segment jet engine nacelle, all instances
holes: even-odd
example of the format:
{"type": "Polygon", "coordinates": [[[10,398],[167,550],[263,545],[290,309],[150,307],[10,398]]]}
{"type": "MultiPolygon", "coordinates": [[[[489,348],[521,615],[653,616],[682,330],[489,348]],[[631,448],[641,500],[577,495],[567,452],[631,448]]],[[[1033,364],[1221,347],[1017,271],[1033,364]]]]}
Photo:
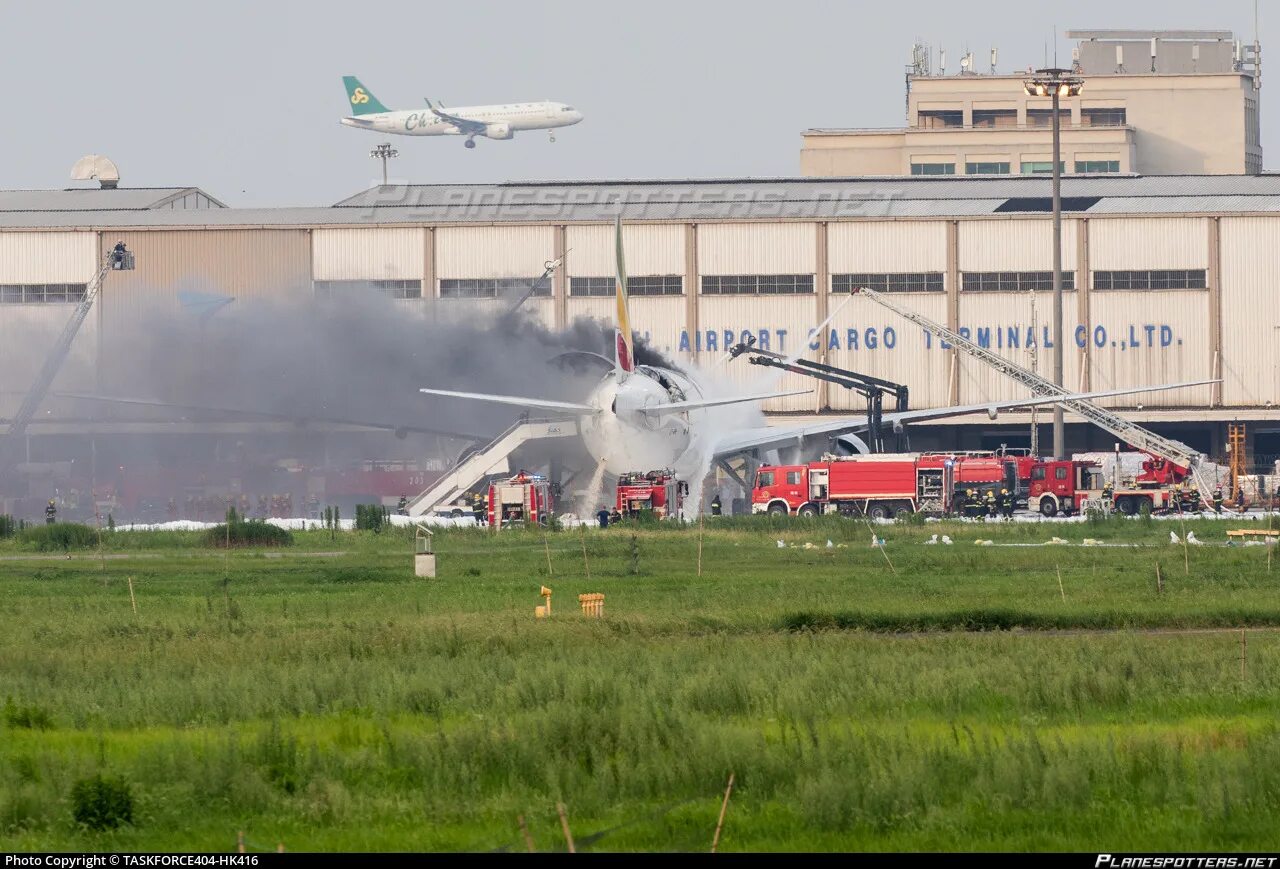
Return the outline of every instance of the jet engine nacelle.
{"type": "Polygon", "coordinates": [[[988,416],[992,420],[996,420],[998,416],[998,411],[996,407],[992,406],[987,409],[988,416]]]}
{"type": "Polygon", "coordinates": [[[504,140],[513,138],[513,133],[509,123],[491,123],[486,125],[485,130],[485,136],[492,139],[504,140]]]}

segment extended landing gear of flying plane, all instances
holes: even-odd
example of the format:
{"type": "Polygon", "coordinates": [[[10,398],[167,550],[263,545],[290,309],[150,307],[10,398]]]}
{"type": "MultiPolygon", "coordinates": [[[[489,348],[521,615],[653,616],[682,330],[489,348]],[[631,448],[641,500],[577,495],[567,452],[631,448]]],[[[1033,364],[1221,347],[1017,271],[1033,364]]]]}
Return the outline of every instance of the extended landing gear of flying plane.
{"type": "Polygon", "coordinates": [[[469,138],[465,141],[464,146],[469,149],[473,149],[477,146],[473,138],[469,138]]]}
{"type": "Polygon", "coordinates": [[[554,132],[549,132],[549,141],[553,143],[557,140],[555,137],[554,132]]]}

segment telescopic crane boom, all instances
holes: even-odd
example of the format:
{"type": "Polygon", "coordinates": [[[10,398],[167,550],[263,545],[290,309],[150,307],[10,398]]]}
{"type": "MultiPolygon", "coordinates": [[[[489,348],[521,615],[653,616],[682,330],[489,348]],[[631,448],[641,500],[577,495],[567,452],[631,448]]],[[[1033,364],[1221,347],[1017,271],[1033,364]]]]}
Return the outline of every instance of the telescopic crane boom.
{"type": "MultiPolygon", "coordinates": [[[[1206,503],[1214,484],[1204,476],[1200,466],[1202,456],[1190,447],[1176,440],[1159,435],[1087,399],[1063,399],[1062,405],[1136,448],[1186,468],[1197,484],[1201,498],[1206,503]]],[[[920,326],[962,352],[973,357],[1030,389],[1038,396],[1069,395],[1067,390],[983,347],[952,330],[890,300],[882,293],[865,287],[854,291],[920,326]]]]}
{"type": "Polygon", "coordinates": [[[77,305],[58,337],[14,417],[10,421],[6,438],[0,444],[0,477],[8,472],[12,466],[28,426],[47,394],[52,383],[68,356],[76,335],[90,311],[108,273],[113,270],[128,270],[134,267],[133,253],[124,249],[108,251],[101,260],[96,274],[86,287],[85,296],[77,305]]]}

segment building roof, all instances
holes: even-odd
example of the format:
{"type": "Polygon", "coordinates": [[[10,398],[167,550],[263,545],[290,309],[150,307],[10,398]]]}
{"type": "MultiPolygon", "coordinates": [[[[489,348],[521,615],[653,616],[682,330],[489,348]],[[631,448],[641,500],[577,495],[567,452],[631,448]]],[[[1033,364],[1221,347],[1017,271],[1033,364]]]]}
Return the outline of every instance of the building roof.
{"type": "Polygon", "coordinates": [[[201,206],[223,208],[224,204],[195,187],[164,187],[160,188],[76,188],[56,190],[0,190],[0,212],[123,211],[133,211],[175,207],[174,204],[193,194],[206,200],[209,204],[201,206]]]}
{"type": "MultiPolygon", "coordinates": [[[[52,210],[5,210],[0,193],[0,228],[277,227],[558,222],[569,223],[610,223],[620,211],[627,221],[821,220],[1005,216],[1049,211],[1050,180],[1047,176],[945,177],[896,176],[868,178],[727,179],[642,181],[590,181],[379,186],[351,196],[330,207],[262,209],[170,209],[106,207],[52,210]]],[[[1062,192],[1080,215],[1280,213],[1280,174],[1255,175],[1127,176],[1064,176],[1062,192]]]]}

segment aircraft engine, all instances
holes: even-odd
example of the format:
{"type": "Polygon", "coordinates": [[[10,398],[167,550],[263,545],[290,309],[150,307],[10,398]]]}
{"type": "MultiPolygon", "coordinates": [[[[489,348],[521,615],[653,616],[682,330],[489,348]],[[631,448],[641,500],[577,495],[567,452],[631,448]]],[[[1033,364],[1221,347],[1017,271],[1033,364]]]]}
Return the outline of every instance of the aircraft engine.
{"type": "Polygon", "coordinates": [[[988,415],[991,420],[996,420],[998,416],[998,410],[995,406],[990,406],[987,411],[988,415]]]}
{"type": "Polygon", "coordinates": [[[512,131],[509,123],[491,123],[486,125],[485,130],[485,136],[492,139],[504,140],[513,138],[514,133],[512,131]]]}

